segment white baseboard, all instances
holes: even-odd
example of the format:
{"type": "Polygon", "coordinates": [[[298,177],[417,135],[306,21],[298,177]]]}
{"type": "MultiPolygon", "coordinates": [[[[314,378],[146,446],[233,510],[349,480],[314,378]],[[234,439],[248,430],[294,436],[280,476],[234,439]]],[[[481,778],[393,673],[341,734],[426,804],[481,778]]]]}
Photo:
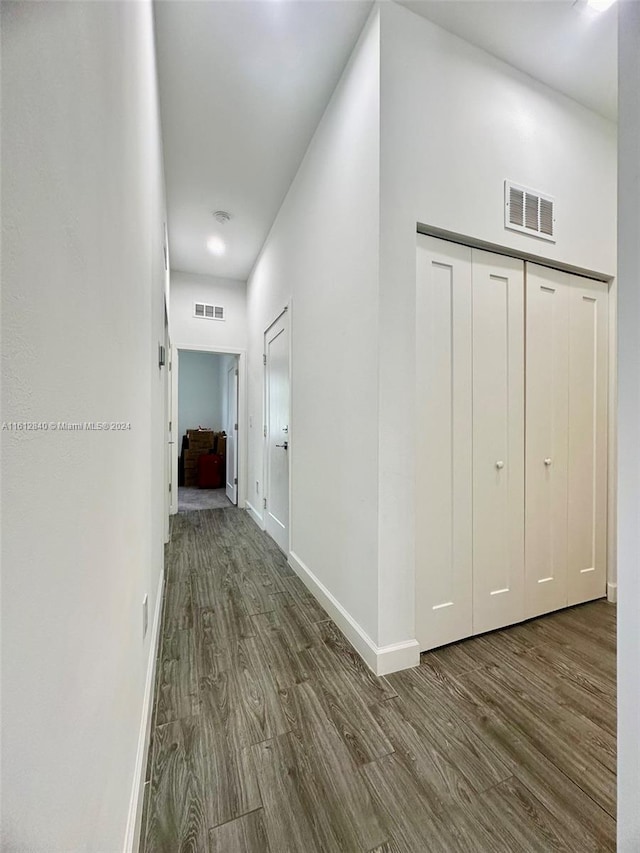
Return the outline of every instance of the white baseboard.
{"type": "Polygon", "coordinates": [[[130,804],[124,844],[124,853],[138,853],[140,842],[146,767],[147,763],[152,719],[153,690],[154,688],[159,636],[164,592],[164,568],[159,579],[158,592],[149,647],[149,654],[138,745],[130,804]]]}
{"type": "Polygon", "coordinates": [[[349,613],[295,553],[291,552],[289,556],[289,564],[314,596],[321,604],[353,647],[376,675],[384,675],[418,665],[420,658],[419,645],[415,639],[380,647],[375,643],[349,613]]]}
{"type": "Polygon", "coordinates": [[[256,524],[263,530],[265,529],[263,518],[253,505],[247,500],[245,500],[245,507],[247,511],[256,524]]]}
{"type": "Polygon", "coordinates": [[[617,603],[617,583],[609,582],[607,584],[607,600],[611,603],[617,603]]]}

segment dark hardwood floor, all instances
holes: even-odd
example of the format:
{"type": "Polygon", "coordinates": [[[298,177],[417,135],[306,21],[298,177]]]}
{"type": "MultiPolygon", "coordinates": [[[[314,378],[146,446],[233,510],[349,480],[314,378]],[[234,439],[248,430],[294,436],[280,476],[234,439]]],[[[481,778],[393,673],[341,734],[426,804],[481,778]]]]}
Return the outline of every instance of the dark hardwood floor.
{"type": "Polygon", "coordinates": [[[601,600],[422,655],[421,667],[378,679],[366,667],[288,566],[274,543],[240,510],[223,508],[175,516],[167,555],[166,590],[142,833],[142,853],[206,851],[213,853],[329,853],[333,851],[506,853],[615,850],[615,608],[601,600]]]}

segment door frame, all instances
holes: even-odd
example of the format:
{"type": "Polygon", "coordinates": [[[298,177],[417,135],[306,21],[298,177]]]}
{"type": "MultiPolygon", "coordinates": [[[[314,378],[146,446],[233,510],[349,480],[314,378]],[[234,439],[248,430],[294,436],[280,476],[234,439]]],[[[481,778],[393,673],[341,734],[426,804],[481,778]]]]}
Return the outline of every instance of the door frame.
{"type": "Polygon", "coordinates": [[[268,437],[266,433],[267,407],[267,379],[265,343],[267,333],[271,327],[281,319],[286,313],[288,317],[288,395],[289,411],[288,456],[288,515],[287,548],[286,555],[288,559],[292,549],[291,522],[292,490],[291,485],[292,479],[291,475],[292,465],[293,443],[291,439],[293,433],[292,426],[292,300],[290,299],[265,328],[262,337],[263,371],[262,417],[263,423],[263,440],[262,444],[263,452],[263,482],[262,496],[263,504],[260,510],[261,528],[266,531],[266,523],[264,501],[268,495],[268,475],[267,452],[268,437]]]}
{"type": "Polygon", "coordinates": [[[163,365],[165,372],[163,411],[164,422],[163,429],[163,436],[164,452],[163,456],[164,474],[164,543],[167,544],[170,540],[170,517],[173,512],[172,508],[177,489],[176,485],[177,481],[174,476],[172,448],[173,438],[173,376],[171,370],[172,355],[167,304],[165,297],[164,308],[165,319],[164,334],[164,346],[165,356],[163,365]]]}
{"type": "Polygon", "coordinates": [[[239,357],[232,364],[226,371],[225,392],[227,407],[227,420],[226,427],[230,427],[227,431],[227,463],[225,473],[225,493],[230,500],[228,491],[229,487],[229,448],[233,446],[233,456],[234,468],[233,473],[235,480],[231,485],[234,496],[233,504],[238,506],[239,490],[238,475],[239,471],[238,460],[239,428],[240,424],[239,417],[239,357]],[[233,382],[235,386],[235,404],[233,416],[230,411],[229,382],[229,376],[233,371],[233,382]]]}
{"type": "MultiPolygon", "coordinates": [[[[242,509],[246,508],[248,467],[247,402],[247,354],[246,349],[231,348],[174,343],[172,347],[171,356],[173,364],[179,364],[179,356],[174,358],[180,350],[187,351],[204,352],[222,355],[233,355],[238,357],[238,433],[237,442],[238,464],[238,479],[237,506],[242,509]]],[[[175,370],[174,385],[172,420],[177,424],[178,420],[178,370],[175,370]]],[[[173,454],[173,468],[175,476],[174,483],[178,482],[177,476],[179,451],[178,446],[183,438],[179,437],[172,446],[173,454]]],[[[172,505],[172,515],[178,512],[177,487],[175,501],[172,505]]]]}
{"type": "Polygon", "coordinates": [[[172,489],[171,487],[170,515],[175,515],[178,511],[178,457],[177,442],[174,437],[177,432],[178,416],[178,385],[179,359],[177,347],[171,345],[168,353],[169,365],[169,381],[171,385],[171,410],[169,414],[171,425],[170,435],[172,440],[170,459],[172,489]]]}

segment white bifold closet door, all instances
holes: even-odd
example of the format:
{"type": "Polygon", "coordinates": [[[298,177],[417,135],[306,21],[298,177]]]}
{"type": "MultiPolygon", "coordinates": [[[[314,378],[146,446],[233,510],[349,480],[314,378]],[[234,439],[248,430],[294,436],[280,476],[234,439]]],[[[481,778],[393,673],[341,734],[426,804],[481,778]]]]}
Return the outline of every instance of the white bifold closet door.
{"type": "Polygon", "coordinates": [[[569,275],[569,404],[568,483],[568,606],[604,596],[606,592],[607,540],[608,372],[608,284],[569,275]]]}
{"type": "Polygon", "coordinates": [[[419,235],[417,253],[417,478],[416,511],[417,639],[424,650],[523,619],[524,539],[524,290],[523,262],[419,235]]]}
{"type": "Polygon", "coordinates": [[[526,282],[526,480],[525,614],[529,618],[567,606],[568,423],[569,351],[569,295],[565,273],[527,263],[526,282]]]}
{"type": "Polygon", "coordinates": [[[416,312],[417,356],[416,369],[417,391],[416,562],[416,632],[422,650],[449,643],[470,635],[472,631],[472,286],[470,248],[418,235],[416,312]]]}
{"type": "Polygon", "coordinates": [[[524,618],[524,263],[519,260],[473,249],[472,254],[473,327],[473,633],[480,633],[520,621],[524,618]]]}
{"type": "Polygon", "coordinates": [[[606,590],[608,327],[608,285],[527,263],[526,312],[526,396],[526,547],[525,560],[526,612],[527,618],[603,596],[606,590]]]}

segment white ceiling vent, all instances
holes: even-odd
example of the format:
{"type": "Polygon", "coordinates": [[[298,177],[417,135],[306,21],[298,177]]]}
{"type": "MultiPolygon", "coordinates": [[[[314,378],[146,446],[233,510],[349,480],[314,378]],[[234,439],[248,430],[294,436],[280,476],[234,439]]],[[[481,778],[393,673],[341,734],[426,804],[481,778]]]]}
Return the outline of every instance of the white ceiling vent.
{"type": "Polygon", "coordinates": [[[225,311],[224,307],[211,305],[209,304],[196,302],[194,305],[194,317],[202,319],[220,320],[221,321],[225,320],[225,311]]]}
{"type": "Polygon", "coordinates": [[[537,191],[525,188],[506,179],[505,184],[505,228],[522,232],[547,240],[555,242],[555,231],[554,198],[537,191]]]}

